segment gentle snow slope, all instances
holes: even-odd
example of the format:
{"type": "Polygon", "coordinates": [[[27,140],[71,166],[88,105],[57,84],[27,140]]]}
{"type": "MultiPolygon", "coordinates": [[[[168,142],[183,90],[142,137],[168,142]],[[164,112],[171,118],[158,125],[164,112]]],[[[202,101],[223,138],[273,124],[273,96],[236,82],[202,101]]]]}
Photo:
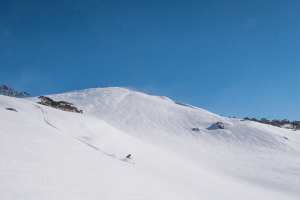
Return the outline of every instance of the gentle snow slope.
{"type": "Polygon", "coordinates": [[[53,96],[57,99],[69,100],[84,109],[85,114],[68,113],[40,105],[27,100],[0,96],[0,199],[38,199],[83,199],[87,200],[94,199],[173,199],[262,199],[278,200],[299,199],[299,135],[293,132],[254,123],[224,118],[201,109],[176,104],[170,99],[148,95],[120,88],[107,88],[105,89],[93,89],[53,96]],[[226,125],[226,130],[206,130],[207,126],[217,121],[223,121],[226,125]],[[130,152],[134,158],[128,161],[123,158],[130,152]],[[7,111],[7,107],[14,107],[19,112],[7,111]],[[200,132],[190,131],[194,127],[200,127],[200,132]]]}

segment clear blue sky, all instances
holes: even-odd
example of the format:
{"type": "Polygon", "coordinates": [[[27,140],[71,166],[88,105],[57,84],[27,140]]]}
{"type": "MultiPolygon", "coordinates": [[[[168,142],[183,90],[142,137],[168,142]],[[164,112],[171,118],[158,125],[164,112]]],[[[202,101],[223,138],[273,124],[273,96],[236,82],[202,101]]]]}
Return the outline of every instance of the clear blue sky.
{"type": "Polygon", "coordinates": [[[300,119],[300,19],[300,1],[282,0],[216,0],[198,1],[154,0],[149,1],[113,0],[6,0],[0,0],[0,81],[20,90],[25,90],[34,95],[47,94],[100,86],[122,86],[131,87],[157,94],[169,96],[175,99],[202,107],[224,115],[249,116],[279,118],[300,119]]]}

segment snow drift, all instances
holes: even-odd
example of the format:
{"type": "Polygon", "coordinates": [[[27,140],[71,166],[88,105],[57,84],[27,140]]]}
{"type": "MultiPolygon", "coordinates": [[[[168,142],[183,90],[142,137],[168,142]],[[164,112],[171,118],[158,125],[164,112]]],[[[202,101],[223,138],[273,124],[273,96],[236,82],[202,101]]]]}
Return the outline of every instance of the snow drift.
{"type": "Polygon", "coordinates": [[[0,199],[173,199],[273,199],[298,199],[300,195],[300,136],[298,132],[283,129],[248,121],[226,118],[196,107],[178,103],[166,97],[154,96],[122,88],[98,88],[61,94],[51,95],[53,99],[71,102],[83,110],[83,114],[71,113],[58,110],[35,103],[36,99],[18,99],[10,97],[0,96],[0,199]],[[219,122],[224,123],[224,129],[208,129],[212,125],[219,122]],[[126,154],[132,154],[132,159],[126,159],[126,154]],[[17,113],[5,108],[16,108],[17,113]]]}

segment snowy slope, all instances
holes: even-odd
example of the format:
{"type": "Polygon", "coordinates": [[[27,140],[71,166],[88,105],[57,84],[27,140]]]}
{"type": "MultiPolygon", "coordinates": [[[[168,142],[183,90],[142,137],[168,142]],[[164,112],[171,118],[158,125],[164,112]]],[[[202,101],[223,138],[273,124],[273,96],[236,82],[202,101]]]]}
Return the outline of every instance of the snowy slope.
{"type": "Polygon", "coordinates": [[[84,114],[69,113],[43,106],[29,100],[0,96],[0,199],[131,199],[230,199],[298,199],[300,194],[300,162],[299,158],[300,136],[295,132],[260,124],[225,118],[199,108],[180,105],[165,97],[152,96],[122,88],[100,88],[61,94],[51,96],[57,99],[70,101],[84,110],[84,114]],[[225,122],[225,130],[206,130],[215,121],[225,122]],[[123,159],[130,152],[134,158],[128,161],[123,159]],[[14,107],[19,112],[7,111],[7,107],[14,107]],[[200,128],[199,132],[190,131],[194,127],[200,128]]]}

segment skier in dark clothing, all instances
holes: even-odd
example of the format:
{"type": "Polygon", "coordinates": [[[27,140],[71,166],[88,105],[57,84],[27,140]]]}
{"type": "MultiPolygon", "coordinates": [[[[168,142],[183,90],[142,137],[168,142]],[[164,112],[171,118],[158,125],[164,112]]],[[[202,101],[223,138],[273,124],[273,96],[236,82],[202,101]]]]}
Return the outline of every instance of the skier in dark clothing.
{"type": "Polygon", "coordinates": [[[126,157],[126,159],[131,159],[132,155],[130,154],[129,153],[126,157]]]}

